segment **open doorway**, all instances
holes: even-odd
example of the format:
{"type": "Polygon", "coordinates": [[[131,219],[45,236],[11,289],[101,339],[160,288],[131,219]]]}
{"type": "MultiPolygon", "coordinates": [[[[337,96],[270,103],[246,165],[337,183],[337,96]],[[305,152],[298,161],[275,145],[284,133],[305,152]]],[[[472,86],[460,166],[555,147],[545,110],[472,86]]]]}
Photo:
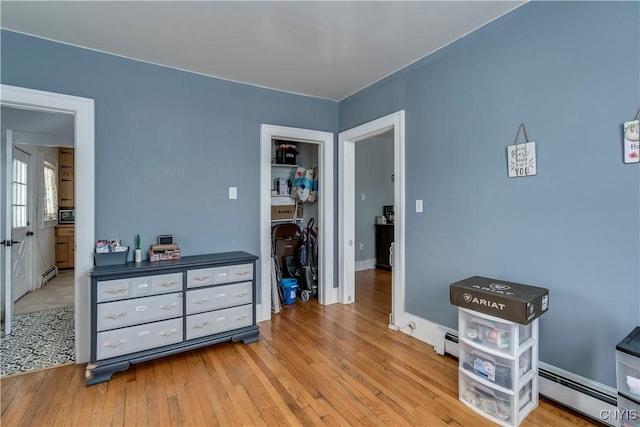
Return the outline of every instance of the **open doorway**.
{"type": "Polygon", "coordinates": [[[400,111],[346,131],[339,134],[339,231],[339,255],[340,301],[344,304],[355,303],[355,262],[357,247],[355,232],[356,225],[355,214],[356,187],[355,183],[356,145],[371,138],[383,135],[393,135],[393,186],[394,190],[393,211],[394,224],[393,235],[393,249],[389,256],[392,266],[392,305],[389,317],[389,328],[396,329],[404,327],[404,300],[405,296],[404,281],[405,268],[404,261],[404,248],[405,224],[404,220],[405,204],[404,159],[404,111],[400,111]]]}
{"type": "Polygon", "coordinates": [[[271,319],[272,284],[271,265],[271,196],[273,177],[272,172],[272,156],[274,140],[297,141],[311,147],[317,147],[317,161],[319,197],[317,204],[318,250],[318,300],[320,304],[331,304],[337,301],[337,289],[333,285],[334,272],[333,253],[334,243],[333,234],[334,230],[333,191],[333,151],[334,135],[330,133],[310,130],[263,124],[261,128],[261,182],[260,191],[261,197],[260,220],[261,239],[260,271],[261,301],[258,307],[258,322],[271,319]]]}
{"type": "MultiPolygon", "coordinates": [[[[73,281],[75,314],[73,318],[73,328],[75,332],[75,363],[83,363],[88,361],[90,352],[89,321],[90,292],[88,276],[93,265],[94,229],[94,219],[95,215],[94,198],[95,179],[94,174],[94,101],[90,99],[6,85],[1,85],[0,102],[2,106],[30,111],[63,113],[73,116],[75,160],[76,160],[74,190],[76,199],[75,206],[77,213],[75,217],[74,268],[73,281]]],[[[2,246],[4,312],[3,316],[10,325],[14,308],[11,283],[11,252],[7,250],[7,245],[2,246]]],[[[7,216],[3,208],[2,223],[2,242],[11,241],[10,230],[7,234],[7,216]]],[[[6,207],[6,189],[10,186],[6,175],[0,177],[2,188],[2,204],[6,207]]]]}
{"type": "Polygon", "coordinates": [[[355,221],[355,302],[368,304],[375,312],[384,313],[383,317],[386,321],[391,310],[391,290],[392,254],[394,239],[395,216],[393,208],[394,200],[394,155],[393,132],[389,131],[355,143],[355,221]]]}
{"type": "Polygon", "coordinates": [[[10,316],[3,316],[2,369],[3,376],[72,363],[75,359],[74,321],[73,216],[60,218],[60,211],[73,212],[73,169],[74,115],[66,113],[38,111],[2,106],[2,127],[6,158],[3,165],[12,176],[6,180],[10,185],[3,189],[3,198],[7,201],[5,208],[11,232],[11,300],[2,305],[5,311],[8,303],[13,302],[11,322],[5,322],[10,316]],[[13,156],[7,155],[10,148],[13,156]]]}

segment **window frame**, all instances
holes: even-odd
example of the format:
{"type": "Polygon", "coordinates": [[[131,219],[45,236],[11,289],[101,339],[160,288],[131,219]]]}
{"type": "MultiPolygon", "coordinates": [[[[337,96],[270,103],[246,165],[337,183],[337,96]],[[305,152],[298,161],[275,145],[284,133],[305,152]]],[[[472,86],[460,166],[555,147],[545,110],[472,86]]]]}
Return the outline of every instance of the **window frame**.
{"type": "Polygon", "coordinates": [[[58,166],[54,163],[49,162],[43,159],[41,165],[42,180],[41,205],[42,207],[40,216],[41,228],[48,228],[58,225],[58,212],[59,208],[58,203],[58,166]],[[46,213],[47,199],[47,183],[46,172],[49,168],[53,174],[53,184],[54,190],[53,199],[54,209],[53,216],[50,220],[45,217],[46,213]]]}

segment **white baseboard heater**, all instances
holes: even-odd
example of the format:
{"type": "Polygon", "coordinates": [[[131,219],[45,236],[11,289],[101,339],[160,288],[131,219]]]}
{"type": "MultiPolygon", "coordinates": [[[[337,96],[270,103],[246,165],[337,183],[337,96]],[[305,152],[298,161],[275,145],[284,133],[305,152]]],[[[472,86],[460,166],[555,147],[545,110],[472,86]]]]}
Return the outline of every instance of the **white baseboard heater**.
{"type": "MultiPolygon", "coordinates": [[[[616,425],[616,420],[611,415],[617,410],[617,391],[612,388],[545,363],[539,362],[538,372],[539,378],[539,394],[544,397],[604,424],[616,425]]],[[[439,327],[436,331],[434,338],[434,349],[437,353],[443,355],[447,354],[458,359],[458,336],[454,333],[439,327]]]]}
{"type": "Polygon", "coordinates": [[[50,280],[58,275],[58,268],[52,265],[46,271],[41,274],[41,286],[43,286],[50,280]]]}

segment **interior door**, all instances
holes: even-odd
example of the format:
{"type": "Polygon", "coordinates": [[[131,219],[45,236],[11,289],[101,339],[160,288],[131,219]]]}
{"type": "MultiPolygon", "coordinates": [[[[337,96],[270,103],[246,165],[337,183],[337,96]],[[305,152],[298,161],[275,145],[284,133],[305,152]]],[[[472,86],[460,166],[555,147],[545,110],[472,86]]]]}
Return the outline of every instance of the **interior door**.
{"type": "Polygon", "coordinates": [[[5,172],[4,176],[2,177],[4,185],[2,189],[2,195],[4,213],[2,217],[3,222],[2,227],[3,238],[1,248],[4,261],[3,270],[3,290],[5,306],[4,316],[5,324],[5,334],[10,334],[12,330],[12,315],[13,309],[12,286],[11,250],[12,242],[12,224],[11,226],[12,209],[10,199],[12,184],[12,131],[8,130],[2,133],[2,145],[4,149],[4,161],[3,168],[5,172]]]}
{"type": "Polygon", "coordinates": [[[31,187],[29,167],[30,163],[29,154],[13,146],[11,193],[11,240],[11,267],[12,301],[14,302],[28,292],[31,280],[30,238],[32,234],[30,230],[31,224],[31,187]]]}

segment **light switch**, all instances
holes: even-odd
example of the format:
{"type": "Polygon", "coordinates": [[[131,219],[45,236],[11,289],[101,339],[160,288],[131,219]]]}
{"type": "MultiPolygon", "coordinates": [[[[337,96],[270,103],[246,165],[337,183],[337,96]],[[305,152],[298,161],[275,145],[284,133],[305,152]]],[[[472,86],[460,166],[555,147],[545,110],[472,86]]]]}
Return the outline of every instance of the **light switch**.
{"type": "Polygon", "coordinates": [[[237,199],[237,187],[229,187],[229,199],[234,200],[232,199],[237,199]]]}
{"type": "Polygon", "coordinates": [[[416,212],[419,213],[423,212],[423,200],[416,200],[416,212]]]}
{"type": "Polygon", "coordinates": [[[361,196],[361,201],[365,201],[365,193],[362,193],[361,196]]]}

